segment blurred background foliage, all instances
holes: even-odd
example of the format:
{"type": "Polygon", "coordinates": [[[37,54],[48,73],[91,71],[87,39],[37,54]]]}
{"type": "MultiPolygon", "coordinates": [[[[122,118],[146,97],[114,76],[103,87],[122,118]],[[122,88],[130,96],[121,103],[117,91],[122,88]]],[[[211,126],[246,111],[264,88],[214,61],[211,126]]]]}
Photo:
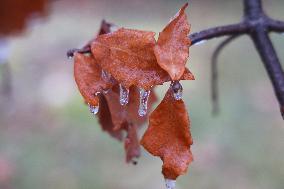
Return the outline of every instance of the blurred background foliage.
{"type": "MultiPolygon", "coordinates": [[[[125,164],[123,145],[102,132],[95,117],[89,113],[76,87],[73,77],[73,62],[65,57],[67,49],[81,46],[95,35],[103,18],[120,26],[145,30],[152,30],[158,33],[175,13],[187,1],[179,0],[68,0],[46,1],[3,0],[0,10],[0,37],[0,76],[1,80],[0,113],[0,189],[31,189],[35,188],[48,189],[128,189],[164,188],[163,178],[160,173],[161,161],[143,151],[137,166],[125,164]],[[30,6],[35,3],[37,8],[25,8],[30,6]],[[21,20],[13,19],[20,15],[21,20]],[[25,10],[29,13],[19,13],[25,10]],[[5,27],[2,23],[8,23],[5,27]]],[[[195,142],[192,148],[195,159],[187,174],[178,179],[177,188],[244,189],[284,189],[284,126],[271,85],[263,66],[249,38],[243,37],[230,44],[222,53],[220,59],[220,84],[221,112],[216,118],[211,115],[210,86],[210,59],[214,49],[221,39],[212,40],[198,46],[193,46],[190,51],[190,57],[187,66],[196,75],[196,81],[184,82],[184,99],[189,110],[192,124],[191,132],[195,142]]],[[[193,32],[214,26],[238,22],[242,17],[242,0],[191,0],[187,11],[193,32]]],[[[265,11],[273,17],[284,20],[284,0],[264,0],[265,11]]],[[[281,62],[284,62],[284,35],[271,34],[281,62]]],[[[156,88],[161,99],[169,85],[156,88]]]]}

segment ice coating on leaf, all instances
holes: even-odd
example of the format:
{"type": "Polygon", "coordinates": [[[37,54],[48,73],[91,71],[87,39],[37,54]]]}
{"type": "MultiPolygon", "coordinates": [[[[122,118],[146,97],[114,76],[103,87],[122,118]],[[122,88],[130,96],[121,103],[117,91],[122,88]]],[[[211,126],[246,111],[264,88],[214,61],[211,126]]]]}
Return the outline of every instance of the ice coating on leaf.
{"type": "Polygon", "coordinates": [[[95,115],[98,113],[99,109],[99,103],[95,106],[89,104],[89,109],[92,114],[95,115]]]}
{"type": "MultiPolygon", "coordinates": [[[[160,67],[155,56],[153,48],[156,42],[154,37],[155,33],[153,32],[144,31],[121,28],[114,32],[107,34],[98,36],[91,44],[91,49],[96,61],[104,70],[108,72],[120,83],[127,88],[133,85],[139,87],[149,90],[153,86],[162,84],[165,82],[170,80],[170,77],[168,73],[160,67]]],[[[186,72],[181,72],[185,74],[184,75],[188,74],[191,76],[185,76],[180,79],[192,79],[193,77],[191,73],[187,70],[186,72]]]]}
{"type": "Polygon", "coordinates": [[[141,141],[141,143],[148,152],[155,156],[158,156],[162,159],[163,163],[162,173],[166,179],[176,180],[179,175],[184,174],[187,170],[189,164],[193,159],[190,149],[190,147],[192,144],[192,140],[189,128],[190,123],[189,118],[186,111],[184,102],[181,100],[175,100],[172,92],[170,88],[162,101],[158,106],[151,114],[149,118],[149,125],[141,141]]]}
{"type": "Polygon", "coordinates": [[[140,101],[139,106],[138,113],[141,117],[146,115],[147,113],[148,101],[150,94],[151,91],[150,90],[146,90],[142,88],[140,88],[139,91],[139,103],[140,101]]]}
{"type": "Polygon", "coordinates": [[[185,12],[186,7],[187,9],[188,3],[186,3],[181,9],[177,15],[172,20],[163,30],[159,35],[158,41],[154,48],[154,52],[157,58],[158,63],[164,70],[168,72],[172,80],[180,80],[185,70],[185,66],[189,53],[190,39],[189,41],[188,35],[190,31],[190,26],[188,22],[187,23],[187,18],[185,12]]]}
{"type": "Polygon", "coordinates": [[[119,84],[120,92],[120,104],[123,106],[127,104],[128,104],[129,98],[129,89],[125,88],[123,85],[119,84]]]}
{"type": "Polygon", "coordinates": [[[175,100],[181,100],[182,98],[183,88],[179,81],[173,81],[171,84],[171,88],[173,92],[173,97],[174,95],[175,100]]]}
{"type": "Polygon", "coordinates": [[[169,179],[165,179],[165,181],[166,189],[175,189],[176,181],[176,180],[169,179]]]}
{"type": "Polygon", "coordinates": [[[106,81],[110,81],[112,78],[111,74],[110,74],[104,70],[102,70],[101,73],[101,78],[106,81]]]}
{"type": "Polygon", "coordinates": [[[74,74],[75,80],[79,90],[85,101],[89,104],[93,106],[97,106],[99,102],[99,98],[97,96],[98,93],[102,92],[102,91],[112,87],[113,84],[112,81],[106,81],[101,78],[101,69],[92,56],[84,55],[79,53],[75,53],[74,56],[74,74]]]}

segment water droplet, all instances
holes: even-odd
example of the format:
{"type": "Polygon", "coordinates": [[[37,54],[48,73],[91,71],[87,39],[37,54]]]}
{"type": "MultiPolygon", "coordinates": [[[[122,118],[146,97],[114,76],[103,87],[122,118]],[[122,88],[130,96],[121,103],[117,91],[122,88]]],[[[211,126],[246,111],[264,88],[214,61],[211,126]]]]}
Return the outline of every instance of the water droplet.
{"type": "Polygon", "coordinates": [[[119,27],[115,25],[111,25],[110,30],[111,33],[116,31],[120,28],[119,27]]]}
{"type": "Polygon", "coordinates": [[[89,104],[89,109],[92,114],[96,115],[98,113],[99,109],[99,105],[95,106],[93,106],[89,104]]]}
{"type": "Polygon", "coordinates": [[[103,89],[103,94],[109,94],[107,93],[111,90],[109,89],[103,89]]]}
{"type": "Polygon", "coordinates": [[[181,100],[182,98],[183,88],[181,84],[180,85],[179,81],[174,81],[171,83],[171,87],[173,91],[173,95],[176,101],[177,100],[181,100]]]}
{"type": "Polygon", "coordinates": [[[72,59],[74,57],[74,53],[78,50],[76,49],[71,49],[67,51],[67,57],[68,59],[72,59]]]}
{"type": "Polygon", "coordinates": [[[127,104],[128,104],[129,98],[129,89],[126,88],[120,84],[119,83],[120,91],[120,104],[123,106],[127,104]]]}
{"type": "Polygon", "coordinates": [[[206,42],[208,41],[206,40],[202,40],[198,42],[193,45],[201,45],[205,43],[206,42]]]}
{"type": "Polygon", "coordinates": [[[150,90],[145,90],[142,88],[141,87],[139,92],[140,94],[140,99],[139,99],[140,101],[138,113],[141,117],[146,115],[147,113],[147,107],[148,99],[150,95],[151,90],[150,92],[150,90]]]}
{"type": "Polygon", "coordinates": [[[165,178],[166,189],[174,189],[176,184],[176,180],[166,179],[165,178]]]}
{"type": "Polygon", "coordinates": [[[101,71],[101,76],[104,81],[110,81],[112,77],[110,73],[109,73],[104,70],[101,71]]]}

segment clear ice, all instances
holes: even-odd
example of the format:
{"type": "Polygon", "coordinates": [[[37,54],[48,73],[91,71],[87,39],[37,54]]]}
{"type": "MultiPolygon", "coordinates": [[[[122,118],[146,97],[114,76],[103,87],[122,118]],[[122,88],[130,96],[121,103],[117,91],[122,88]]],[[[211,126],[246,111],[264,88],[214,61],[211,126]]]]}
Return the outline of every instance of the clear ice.
{"type": "Polygon", "coordinates": [[[178,82],[180,81],[175,81],[171,83],[171,86],[173,91],[173,95],[175,99],[176,100],[180,100],[182,99],[183,89],[182,85],[178,82]]]}
{"type": "Polygon", "coordinates": [[[93,106],[89,104],[89,109],[92,114],[96,115],[98,113],[99,109],[99,105],[95,106],[93,106]]]}
{"type": "Polygon", "coordinates": [[[165,179],[166,189],[175,189],[176,181],[177,180],[165,179]]]}
{"type": "Polygon", "coordinates": [[[110,76],[112,75],[104,70],[101,71],[101,76],[104,81],[110,81],[112,76],[110,76]]]}
{"type": "Polygon", "coordinates": [[[138,113],[141,117],[146,115],[147,113],[147,105],[150,94],[151,91],[149,90],[145,90],[142,88],[140,88],[139,94],[140,92],[140,96],[139,103],[140,101],[138,113]]]}
{"type": "Polygon", "coordinates": [[[120,104],[123,106],[127,104],[128,104],[129,100],[129,89],[126,88],[120,84],[119,83],[120,91],[120,104]]]}

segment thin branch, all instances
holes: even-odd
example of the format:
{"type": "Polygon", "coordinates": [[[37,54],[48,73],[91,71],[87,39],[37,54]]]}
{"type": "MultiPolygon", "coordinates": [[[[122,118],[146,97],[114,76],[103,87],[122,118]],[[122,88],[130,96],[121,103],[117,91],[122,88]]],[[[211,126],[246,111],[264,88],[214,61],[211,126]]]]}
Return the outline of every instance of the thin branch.
{"type": "Polygon", "coordinates": [[[74,55],[77,51],[77,53],[81,53],[86,54],[91,53],[91,50],[89,45],[84,46],[83,48],[79,49],[72,49],[68,50],[66,54],[68,58],[73,58],[74,55]]]}
{"type": "Polygon", "coordinates": [[[244,8],[244,15],[246,18],[247,19],[251,20],[255,20],[260,18],[260,15],[263,15],[262,1],[260,0],[243,0],[244,8]]]}
{"type": "Polygon", "coordinates": [[[269,30],[275,32],[284,33],[284,22],[282,21],[270,19],[268,26],[269,30]]]}
{"type": "Polygon", "coordinates": [[[213,115],[217,115],[219,112],[219,97],[218,78],[218,58],[223,49],[231,42],[235,39],[241,35],[234,35],[227,38],[218,45],[214,52],[212,56],[211,73],[211,96],[213,108],[212,111],[213,115]]]}
{"type": "Polygon", "coordinates": [[[244,34],[248,33],[249,29],[248,25],[244,22],[241,23],[223,26],[212,28],[198,32],[191,34],[189,37],[191,41],[191,45],[193,45],[201,41],[206,40],[207,40],[218,37],[222,37],[228,35],[237,35],[244,34]]]}
{"type": "Polygon", "coordinates": [[[277,55],[272,43],[267,33],[262,28],[258,28],[258,30],[251,36],[253,40],[257,50],[263,62],[267,72],[273,85],[276,96],[280,105],[280,110],[283,118],[284,120],[284,73],[277,55]]]}

